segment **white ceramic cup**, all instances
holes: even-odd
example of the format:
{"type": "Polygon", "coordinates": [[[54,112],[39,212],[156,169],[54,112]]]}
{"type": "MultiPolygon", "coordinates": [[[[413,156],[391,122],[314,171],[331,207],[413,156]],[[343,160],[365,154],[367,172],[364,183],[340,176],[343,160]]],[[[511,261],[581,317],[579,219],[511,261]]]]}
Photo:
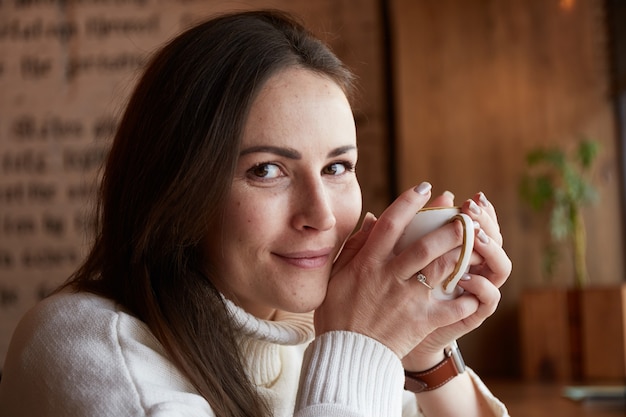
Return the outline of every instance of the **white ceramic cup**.
{"type": "Polygon", "coordinates": [[[463,243],[461,247],[461,253],[454,270],[441,284],[433,286],[433,295],[440,299],[452,299],[457,297],[464,291],[456,285],[463,275],[468,272],[470,259],[473,250],[474,242],[474,224],[472,219],[467,215],[461,212],[460,207],[434,207],[432,208],[425,208],[417,212],[415,216],[406,228],[396,244],[395,249],[396,253],[403,250],[414,241],[454,220],[460,220],[463,225],[463,243]]]}

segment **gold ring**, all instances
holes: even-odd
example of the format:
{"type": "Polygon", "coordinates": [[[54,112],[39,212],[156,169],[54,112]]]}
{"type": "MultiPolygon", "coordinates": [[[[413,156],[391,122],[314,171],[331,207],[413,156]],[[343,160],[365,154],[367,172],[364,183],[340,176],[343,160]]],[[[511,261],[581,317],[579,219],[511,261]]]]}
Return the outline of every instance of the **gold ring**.
{"type": "Polygon", "coordinates": [[[428,289],[433,290],[433,287],[427,282],[427,278],[426,277],[422,272],[418,272],[417,276],[416,277],[418,281],[419,282],[428,288],[428,289]]]}

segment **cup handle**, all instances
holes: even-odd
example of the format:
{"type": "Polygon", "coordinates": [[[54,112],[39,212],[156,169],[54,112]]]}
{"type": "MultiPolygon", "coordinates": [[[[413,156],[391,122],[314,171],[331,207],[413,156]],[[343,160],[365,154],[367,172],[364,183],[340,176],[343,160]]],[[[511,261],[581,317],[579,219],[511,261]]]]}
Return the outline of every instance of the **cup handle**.
{"type": "Polygon", "coordinates": [[[463,244],[461,247],[461,254],[453,272],[441,284],[436,286],[433,292],[436,298],[444,300],[454,299],[463,293],[463,290],[456,285],[463,275],[468,272],[470,260],[473,251],[474,241],[474,222],[469,216],[463,213],[460,213],[452,217],[450,221],[460,220],[463,226],[463,244]]]}

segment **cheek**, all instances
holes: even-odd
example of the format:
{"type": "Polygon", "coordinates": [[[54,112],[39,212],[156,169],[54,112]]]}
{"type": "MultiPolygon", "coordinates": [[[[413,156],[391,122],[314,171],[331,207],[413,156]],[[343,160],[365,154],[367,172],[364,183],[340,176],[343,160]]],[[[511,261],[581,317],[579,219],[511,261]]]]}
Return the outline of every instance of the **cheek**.
{"type": "Polygon", "coordinates": [[[249,204],[244,203],[240,201],[237,201],[226,207],[224,222],[226,228],[224,229],[239,235],[243,234],[255,225],[259,223],[259,219],[262,215],[262,211],[256,207],[249,204]]]}
{"type": "Polygon", "coordinates": [[[342,231],[347,237],[355,228],[361,215],[362,207],[362,197],[360,188],[357,184],[341,193],[340,192],[337,217],[341,219],[342,231]]]}
{"type": "Polygon", "coordinates": [[[259,198],[245,199],[246,198],[233,201],[225,207],[224,230],[228,232],[233,239],[241,242],[254,240],[260,236],[268,236],[271,231],[276,229],[275,222],[278,216],[278,209],[275,205],[267,204],[263,199],[259,198]]]}

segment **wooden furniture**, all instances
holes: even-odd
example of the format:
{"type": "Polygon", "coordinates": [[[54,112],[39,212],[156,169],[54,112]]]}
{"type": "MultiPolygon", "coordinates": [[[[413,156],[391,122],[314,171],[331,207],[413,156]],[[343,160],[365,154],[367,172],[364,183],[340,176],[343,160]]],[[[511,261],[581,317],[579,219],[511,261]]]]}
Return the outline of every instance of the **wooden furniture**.
{"type": "Polygon", "coordinates": [[[626,398],[619,400],[602,401],[598,400],[576,401],[568,399],[563,396],[565,384],[556,384],[534,383],[510,380],[485,380],[486,384],[495,395],[505,403],[511,416],[554,417],[583,417],[587,416],[602,417],[626,416],[626,398]]]}
{"type": "Polygon", "coordinates": [[[579,290],[555,288],[530,289],[523,292],[520,301],[520,315],[522,374],[526,380],[549,380],[564,381],[581,379],[586,380],[618,380],[626,378],[626,284],[614,285],[590,286],[579,290]]]}
{"type": "Polygon", "coordinates": [[[584,377],[589,379],[608,378],[622,379],[626,378],[626,284],[621,285],[586,289],[581,300],[581,327],[583,332],[582,359],[584,377]]]}

